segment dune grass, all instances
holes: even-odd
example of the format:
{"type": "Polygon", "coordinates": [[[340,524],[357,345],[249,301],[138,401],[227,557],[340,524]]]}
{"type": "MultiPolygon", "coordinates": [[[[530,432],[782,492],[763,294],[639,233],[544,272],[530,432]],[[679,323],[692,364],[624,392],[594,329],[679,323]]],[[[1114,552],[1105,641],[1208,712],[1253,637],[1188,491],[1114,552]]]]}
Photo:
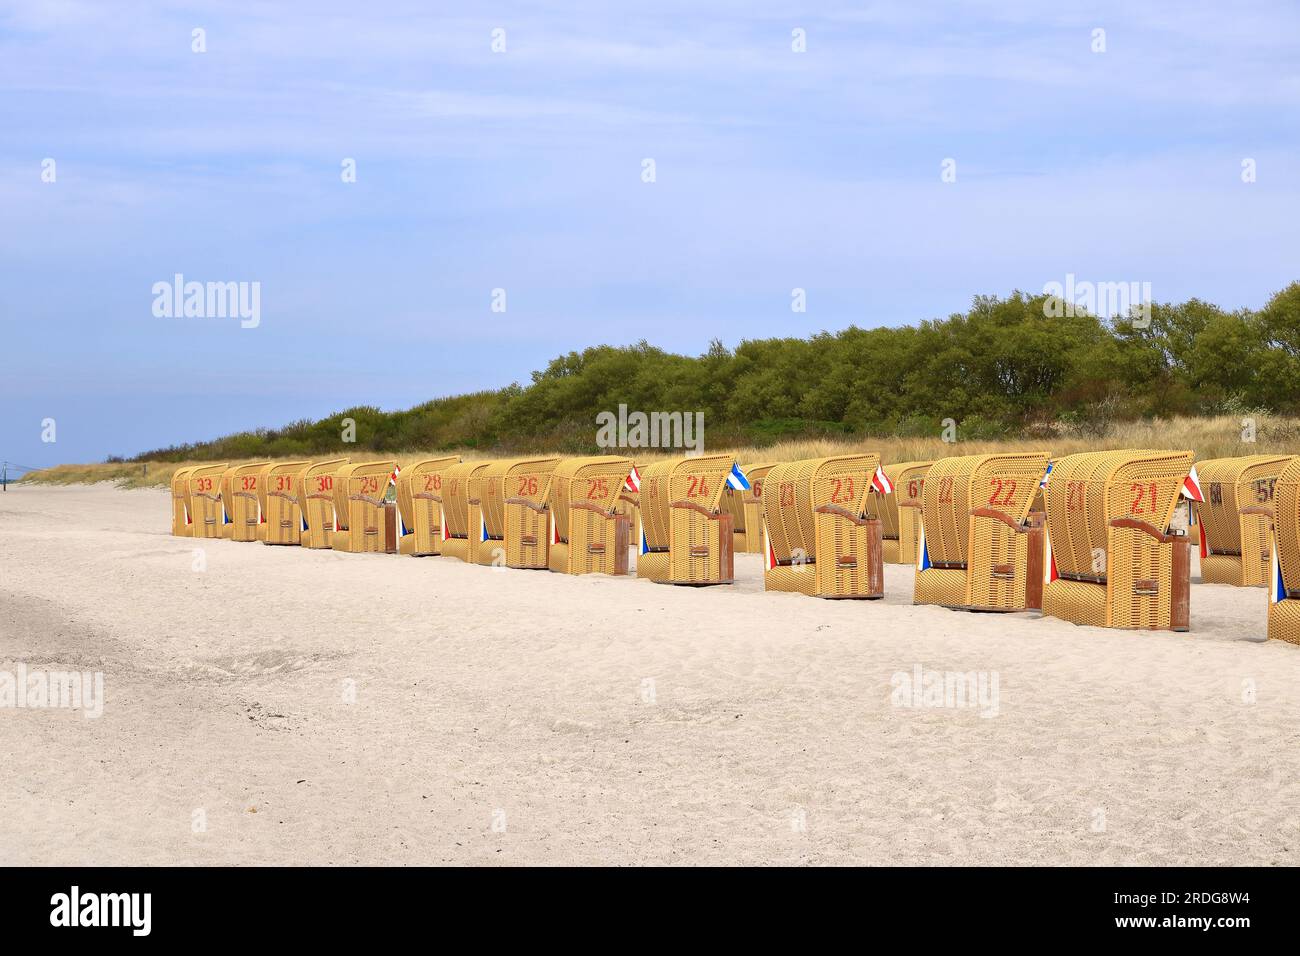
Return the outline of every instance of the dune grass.
{"type": "MultiPolygon", "coordinates": [[[[1009,450],[1044,450],[1057,457],[1073,453],[1110,448],[1158,448],[1194,450],[1198,460],[1254,454],[1300,454],[1300,419],[1258,415],[1247,420],[1234,416],[1120,422],[1088,429],[1059,425],[1015,439],[944,442],[940,436],[794,440],[758,447],[706,448],[711,453],[732,451],[743,464],[760,461],[775,462],[863,451],[878,451],[886,463],[1009,450]],[[1245,422],[1253,423],[1254,441],[1249,441],[1245,422]]],[[[112,463],[62,465],[26,474],[22,482],[59,485],[111,482],[123,488],[167,487],[176,468],[204,462],[116,462],[112,463]]],[[[350,455],[359,459],[395,458],[402,466],[424,458],[446,455],[447,451],[410,450],[392,454],[362,451],[350,455]]],[[[634,451],[637,462],[650,462],[669,456],[667,452],[657,450],[634,451]]],[[[495,457],[489,449],[468,449],[460,452],[467,461],[495,457]]]]}

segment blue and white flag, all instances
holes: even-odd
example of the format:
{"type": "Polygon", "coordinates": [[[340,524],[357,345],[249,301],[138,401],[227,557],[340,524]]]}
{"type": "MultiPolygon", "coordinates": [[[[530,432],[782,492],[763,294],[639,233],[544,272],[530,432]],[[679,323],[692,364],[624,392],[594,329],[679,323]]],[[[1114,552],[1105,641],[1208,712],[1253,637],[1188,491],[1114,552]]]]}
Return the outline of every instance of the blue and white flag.
{"type": "Polygon", "coordinates": [[[931,563],[928,552],[928,548],[925,535],[924,523],[923,520],[918,522],[919,548],[919,555],[917,569],[919,571],[923,571],[931,568],[931,563]]]}
{"type": "Polygon", "coordinates": [[[730,475],[727,478],[727,484],[734,490],[744,491],[750,489],[750,482],[740,470],[737,464],[733,460],[733,464],[730,475]]]}
{"type": "Polygon", "coordinates": [[[1044,475],[1040,481],[1040,488],[1045,488],[1050,477],[1053,467],[1053,463],[1049,461],[1044,475]]]}
{"type": "Polygon", "coordinates": [[[640,545],[639,554],[642,555],[649,553],[649,548],[644,529],[644,522],[643,520],[639,522],[640,532],[640,545]]]}

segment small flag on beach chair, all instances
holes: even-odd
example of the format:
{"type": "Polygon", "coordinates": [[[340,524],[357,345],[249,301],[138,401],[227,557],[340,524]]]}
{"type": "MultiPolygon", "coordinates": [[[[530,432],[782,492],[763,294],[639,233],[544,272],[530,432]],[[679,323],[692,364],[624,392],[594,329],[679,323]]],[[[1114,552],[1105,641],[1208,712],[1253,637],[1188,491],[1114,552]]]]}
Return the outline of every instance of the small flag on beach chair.
{"type": "Polygon", "coordinates": [[[1182,495],[1194,501],[1203,503],[1204,499],[1195,466],[1193,465],[1188,476],[1185,478],[1181,492],[1182,495]]]}
{"type": "Polygon", "coordinates": [[[888,495],[894,493],[894,486],[884,471],[882,467],[878,466],[872,479],[872,486],[880,495],[888,495]]]}
{"type": "Polygon", "coordinates": [[[641,489],[641,479],[638,471],[634,464],[630,473],[625,480],[623,487],[624,489],[639,493],[641,489]]]}
{"type": "Polygon", "coordinates": [[[738,490],[742,491],[750,489],[750,484],[748,480],[740,470],[737,464],[733,462],[731,473],[726,479],[728,486],[734,490],[738,490]]]}

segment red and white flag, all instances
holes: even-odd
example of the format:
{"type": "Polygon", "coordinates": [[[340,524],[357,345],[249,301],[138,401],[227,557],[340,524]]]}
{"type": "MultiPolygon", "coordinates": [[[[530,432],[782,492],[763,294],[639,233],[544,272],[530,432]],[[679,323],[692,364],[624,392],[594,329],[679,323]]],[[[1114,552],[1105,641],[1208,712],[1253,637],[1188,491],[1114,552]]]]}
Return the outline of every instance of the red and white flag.
{"type": "Polygon", "coordinates": [[[872,487],[879,493],[883,495],[893,494],[894,490],[894,486],[885,473],[882,467],[878,466],[872,480],[872,487]]]}
{"type": "Polygon", "coordinates": [[[390,475],[389,485],[391,486],[396,484],[397,479],[401,473],[400,465],[395,465],[393,472],[390,475]]]}
{"type": "Polygon", "coordinates": [[[641,489],[641,479],[638,471],[634,465],[630,473],[625,480],[623,489],[639,493],[641,489]]]}
{"type": "Polygon", "coordinates": [[[1182,495],[1194,501],[1203,503],[1204,499],[1195,466],[1193,465],[1188,476],[1184,480],[1182,491],[1182,495]]]}

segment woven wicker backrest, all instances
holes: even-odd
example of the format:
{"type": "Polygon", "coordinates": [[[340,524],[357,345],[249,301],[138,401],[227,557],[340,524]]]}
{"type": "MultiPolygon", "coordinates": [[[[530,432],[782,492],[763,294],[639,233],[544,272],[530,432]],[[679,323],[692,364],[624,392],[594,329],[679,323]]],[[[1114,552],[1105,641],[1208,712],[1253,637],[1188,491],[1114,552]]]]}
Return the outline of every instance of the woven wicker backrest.
{"type": "Polygon", "coordinates": [[[190,504],[194,535],[208,537],[220,535],[220,528],[222,509],[221,484],[223,476],[230,469],[227,464],[195,466],[190,472],[188,478],[190,504]]]}
{"type": "Polygon", "coordinates": [[[655,550],[666,550],[669,546],[670,516],[669,512],[670,498],[669,481],[676,459],[652,463],[641,470],[641,488],[639,504],[642,527],[648,547],[655,550]]]}
{"type": "Polygon", "coordinates": [[[176,469],[173,473],[170,483],[170,488],[173,501],[172,534],[182,535],[187,533],[187,516],[190,506],[189,482],[188,478],[195,466],[187,466],[176,469]]]}
{"type": "Polygon", "coordinates": [[[462,538],[469,536],[469,507],[471,499],[478,501],[479,487],[483,473],[494,463],[489,460],[463,462],[449,467],[443,475],[443,515],[448,536],[462,538]]]}
{"type": "Polygon", "coordinates": [[[713,514],[718,512],[735,459],[730,454],[673,459],[657,462],[647,467],[642,474],[642,487],[640,502],[643,526],[648,546],[653,549],[667,549],[669,545],[670,506],[685,501],[696,504],[713,514]]]}
{"type": "Polygon", "coordinates": [[[386,497],[390,478],[397,463],[393,460],[379,460],[352,464],[344,467],[342,471],[346,471],[346,484],[345,495],[346,501],[352,501],[362,498],[374,507],[381,507],[386,497]]]}
{"type": "Polygon", "coordinates": [[[626,480],[633,467],[632,459],[618,455],[564,459],[556,465],[551,475],[546,501],[561,540],[568,541],[570,526],[570,505],[576,501],[595,506],[608,515],[616,512],[626,480]]]}
{"type": "Polygon", "coordinates": [[[1284,588],[1289,592],[1300,591],[1300,457],[1294,457],[1283,469],[1273,485],[1275,536],[1284,588]]]}
{"type": "Polygon", "coordinates": [[[441,503],[444,476],[451,467],[460,463],[459,456],[452,455],[418,460],[403,468],[397,482],[397,499],[399,508],[408,519],[414,514],[416,500],[431,500],[441,503]]]}
{"type": "Polygon", "coordinates": [[[1222,554],[1241,554],[1241,509],[1254,506],[1270,506],[1273,500],[1274,483],[1293,456],[1256,455],[1204,460],[1196,464],[1204,501],[1195,505],[1198,520],[1203,526],[1210,551],[1222,554]]]}
{"type": "Polygon", "coordinates": [[[242,525],[249,521],[256,522],[263,499],[264,478],[272,463],[268,461],[259,461],[233,466],[223,474],[222,495],[228,515],[232,523],[242,525]]]}
{"type": "Polygon", "coordinates": [[[188,477],[194,470],[195,466],[187,466],[178,469],[173,473],[170,484],[172,493],[174,498],[183,498],[188,495],[188,477]]]}
{"type": "Polygon", "coordinates": [[[266,521],[278,531],[282,529],[288,531],[290,537],[298,532],[283,522],[292,522],[294,515],[294,509],[299,503],[300,474],[311,462],[303,461],[278,462],[267,468],[258,493],[264,497],[263,512],[266,516],[266,521]]]}
{"type": "Polygon", "coordinates": [[[933,461],[912,461],[885,465],[882,470],[894,486],[894,491],[885,496],[873,495],[867,501],[868,516],[880,519],[882,524],[882,537],[886,539],[898,539],[900,535],[900,505],[920,505],[924,481],[933,461]]]}
{"type": "Polygon", "coordinates": [[[414,461],[404,468],[398,478],[397,487],[398,507],[408,528],[429,526],[430,519],[429,508],[439,512],[439,517],[432,522],[441,527],[440,509],[444,501],[443,495],[444,481],[449,469],[460,463],[460,456],[450,455],[414,461]]]}
{"type": "Polygon", "coordinates": [[[927,472],[921,491],[921,500],[926,546],[931,562],[936,565],[964,565],[967,559],[970,511],[977,509],[992,509],[1005,515],[1018,524],[1024,522],[1032,499],[1046,470],[1048,459],[1046,451],[987,455],[961,456],[937,460],[927,472]]]}
{"type": "Polygon", "coordinates": [[[802,460],[775,466],[767,473],[763,501],[764,517],[772,549],[780,562],[796,560],[796,555],[809,563],[815,560],[815,508],[830,504],[860,518],[866,510],[868,497],[874,492],[871,483],[880,462],[878,454],[861,454],[802,460]]]}
{"type": "Polygon", "coordinates": [[[1194,457],[1190,451],[1121,450],[1070,455],[1056,460],[1045,494],[1047,522],[1053,557],[1061,576],[1104,581],[1106,572],[1107,531],[1110,520],[1129,517],[1149,523],[1162,533],[1166,531],[1194,457]]]}
{"type": "Polygon", "coordinates": [[[333,502],[336,518],[335,530],[348,530],[349,510],[348,500],[351,477],[354,471],[364,463],[347,461],[338,467],[333,474],[332,486],[333,502]]]}
{"type": "Polygon", "coordinates": [[[557,457],[508,459],[494,461],[482,472],[479,494],[488,535],[493,538],[503,538],[505,531],[505,502],[507,498],[524,498],[540,504],[547,494],[551,474],[561,459],[557,457]]]}
{"type": "Polygon", "coordinates": [[[339,468],[348,463],[346,457],[312,462],[301,469],[298,477],[297,490],[299,507],[309,516],[309,520],[315,520],[320,508],[325,507],[333,508],[333,493],[335,473],[339,468]],[[317,505],[314,509],[313,502],[317,505]]]}

